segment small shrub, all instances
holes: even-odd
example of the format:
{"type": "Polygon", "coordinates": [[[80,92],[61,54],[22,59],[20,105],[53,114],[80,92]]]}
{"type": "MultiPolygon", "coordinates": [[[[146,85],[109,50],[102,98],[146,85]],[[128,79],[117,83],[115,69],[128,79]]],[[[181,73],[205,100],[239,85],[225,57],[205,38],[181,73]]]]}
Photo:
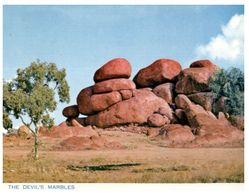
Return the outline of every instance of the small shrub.
{"type": "MultiPolygon", "coordinates": [[[[216,101],[221,97],[227,97],[226,103],[224,108],[224,112],[226,112],[230,114],[231,115],[244,115],[244,74],[240,69],[236,68],[232,68],[228,70],[220,69],[211,79],[209,85],[211,89],[216,95],[215,101],[216,101]]],[[[213,108],[212,108],[214,113],[217,113],[217,109],[215,104],[213,104],[213,108]]]]}

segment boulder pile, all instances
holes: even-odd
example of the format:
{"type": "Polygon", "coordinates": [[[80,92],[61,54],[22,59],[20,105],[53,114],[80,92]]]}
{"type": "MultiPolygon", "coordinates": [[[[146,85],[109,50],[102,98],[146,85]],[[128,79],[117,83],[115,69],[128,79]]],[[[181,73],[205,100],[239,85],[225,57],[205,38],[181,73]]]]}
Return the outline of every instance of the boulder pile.
{"type": "Polygon", "coordinates": [[[218,118],[211,112],[215,95],[209,88],[209,80],[219,68],[209,60],[201,60],[193,62],[190,67],[182,70],[181,64],[174,60],[168,59],[159,59],[146,67],[138,71],[133,80],[130,79],[132,69],[130,64],[125,58],[116,58],[106,63],[95,72],[93,79],[95,84],[81,90],[77,97],[77,105],[68,106],[63,110],[63,114],[67,119],[67,123],[69,126],[76,121],[83,126],[91,125],[101,128],[108,128],[133,124],[161,128],[157,133],[153,132],[147,134],[162,135],[172,143],[184,143],[189,142],[199,144],[205,143],[211,141],[215,143],[220,141],[224,142],[239,141],[243,140],[243,132],[231,125],[223,113],[219,113],[218,118]],[[80,113],[87,117],[79,117],[80,113]]]}

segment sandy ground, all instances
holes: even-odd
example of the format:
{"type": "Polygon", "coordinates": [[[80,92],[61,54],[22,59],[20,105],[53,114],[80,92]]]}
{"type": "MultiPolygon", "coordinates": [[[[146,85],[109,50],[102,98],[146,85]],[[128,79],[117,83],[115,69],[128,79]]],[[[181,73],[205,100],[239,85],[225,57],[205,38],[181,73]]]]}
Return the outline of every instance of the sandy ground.
{"type": "Polygon", "coordinates": [[[40,148],[40,160],[34,161],[31,154],[33,140],[17,140],[13,141],[7,140],[4,141],[4,182],[67,182],[80,183],[91,182],[146,183],[187,183],[226,182],[244,182],[244,149],[240,147],[234,148],[171,148],[163,147],[155,140],[149,138],[143,134],[137,134],[125,132],[103,131],[101,134],[109,141],[117,141],[122,145],[122,149],[100,149],[77,151],[52,151],[51,147],[61,141],[61,139],[42,138],[40,148]],[[122,167],[116,170],[95,171],[73,170],[68,167],[72,166],[100,166],[114,164],[114,165],[123,164],[131,164],[133,163],[140,163],[136,166],[122,167]]]}

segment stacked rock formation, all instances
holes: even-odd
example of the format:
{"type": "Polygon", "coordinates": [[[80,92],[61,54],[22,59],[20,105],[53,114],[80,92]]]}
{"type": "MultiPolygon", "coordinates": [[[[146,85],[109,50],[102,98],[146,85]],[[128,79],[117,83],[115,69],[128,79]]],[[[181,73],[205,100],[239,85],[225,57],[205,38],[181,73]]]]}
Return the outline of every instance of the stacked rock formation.
{"type": "MultiPolygon", "coordinates": [[[[67,117],[69,120],[75,119],[84,125],[93,125],[104,128],[112,126],[132,123],[143,124],[148,123],[152,126],[161,126],[168,122],[169,124],[172,119],[172,111],[167,102],[155,95],[150,88],[137,89],[135,84],[132,80],[128,80],[131,74],[131,65],[126,59],[118,58],[110,61],[105,64],[95,72],[94,78],[95,84],[82,90],[77,97],[77,106],[75,105],[67,107],[63,110],[63,115],[67,117]],[[78,119],[78,113],[89,116],[83,119],[78,119]]],[[[179,71],[181,70],[180,64],[178,67],[179,71]]],[[[167,78],[171,76],[167,75],[167,78]]]]}
{"type": "Polygon", "coordinates": [[[177,61],[169,59],[161,59],[157,60],[148,66],[140,70],[135,76],[133,80],[129,80],[131,73],[131,65],[126,59],[120,58],[109,61],[97,70],[94,76],[95,85],[82,89],[77,98],[77,105],[66,107],[63,111],[63,115],[68,118],[69,124],[74,118],[84,126],[91,125],[103,128],[131,124],[145,125],[153,127],[162,127],[166,137],[176,143],[181,142],[181,143],[208,139],[219,138],[239,140],[243,139],[243,133],[231,125],[221,113],[218,118],[211,112],[214,96],[213,92],[209,88],[209,81],[219,67],[208,60],[200,60],[192,63],[189,68],[182,70],[181,66],[177,61]],[[79,114],[88,116],[84,118],[78,118],[79,114]]]}

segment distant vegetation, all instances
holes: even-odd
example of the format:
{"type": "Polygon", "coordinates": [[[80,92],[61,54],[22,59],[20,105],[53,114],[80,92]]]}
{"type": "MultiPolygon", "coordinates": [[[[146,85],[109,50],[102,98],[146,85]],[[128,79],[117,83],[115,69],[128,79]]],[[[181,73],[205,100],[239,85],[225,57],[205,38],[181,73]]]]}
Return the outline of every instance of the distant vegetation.
{"type": "Polygon", "coordinates": [[[35,140],[34,147],[34,158],[38,160],[38,132],[39,126],[50,127],[54,124],[53,118],[51,118],[50,113],[56,109],[57,104],[55,96],[56,92],[58,93],[58,98],[60,102],[69,102],[70,98],[69,95],[69,87],[67,81],[65,80],[66,74],[65,68],[59,71],[55,63],[40,62],[38,59],[36,62],[32,62],[31,65],[24,69],[17,69],[17,77],[9,82],[3,82],[3,124],[4,128],[8,129],[12,127],[12,123],[10,115],[14,116],[16,119],[20,119],[25,126],[31,131],[33,135],[35,140]]]}
{"type": "MultiPolygon", "coordinates": [[[[220,69],[212,78],[210,82],[210,86],[213,92],[217,94],[216,100],[223,96],[228,98],[226,101],[225,107],[223,108],[225,112],[226,112],[231,115],[244,115],[244,74],[240,69],[236,68],[232,68],[228,70],[220,69]]],[[[216,107],[214,106],[213,108],[215,113],[216,111],[216,107]]]]}

